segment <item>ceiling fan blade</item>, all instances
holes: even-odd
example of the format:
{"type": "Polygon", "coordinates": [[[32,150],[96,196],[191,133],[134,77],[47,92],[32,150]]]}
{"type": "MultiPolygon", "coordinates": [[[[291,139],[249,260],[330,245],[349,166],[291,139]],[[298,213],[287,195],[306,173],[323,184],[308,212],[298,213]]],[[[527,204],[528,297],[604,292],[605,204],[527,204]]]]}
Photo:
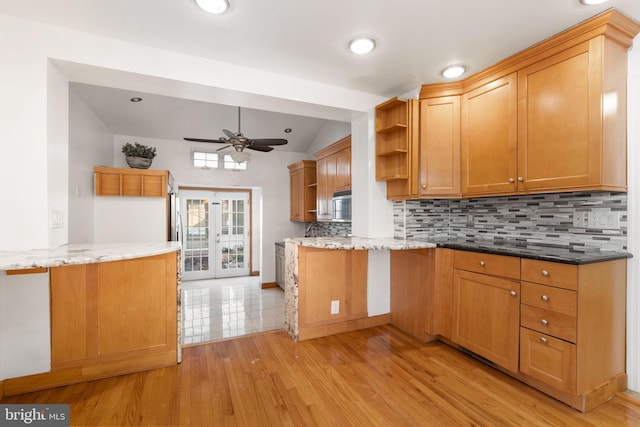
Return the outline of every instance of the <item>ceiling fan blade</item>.
{"type": "Polygon", "coordinates": [[[223,129],[223,133],[229,137],[229,138],[233,138],[237,135],[236,134],[226,129],[223,129]]]}
{"type": "Polygon", "coordinates": [[[228,143],[228,141],[226,139],[222,138],[216,140],[214,139],[191,138],[190,138],[182,138],[187,141],[198,142],[217,143],[228,143]]]}
{"type": "Polygon", "coordinates": [[[268,152],[273,150],[273,147],[262,145],[249,145],[245,147],[248,149],[249,149],[262,152],[268,152]]]}
{"type": "Polygon", "coordinates": [[[225,149],[229,147],[231,147],[231,145],[227,145],[225,146],[220,148],[215,151],[220,151],[225,149]]]}
{"type": "Polygon", "coordinates": [[[285,139],[251,139],[249,140],[250,144],[262,146],[281,145],[285,145],[289,142],[285,139]]]}

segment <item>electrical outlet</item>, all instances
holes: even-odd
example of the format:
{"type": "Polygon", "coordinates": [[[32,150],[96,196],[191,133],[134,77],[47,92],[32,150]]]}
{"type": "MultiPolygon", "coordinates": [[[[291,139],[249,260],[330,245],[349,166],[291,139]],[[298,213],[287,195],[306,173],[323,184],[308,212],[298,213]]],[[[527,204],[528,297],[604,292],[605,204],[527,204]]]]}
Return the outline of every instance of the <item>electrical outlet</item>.
{"type": "Polygon", "coordinates": [[[331,314],[339,314],[339,307],[340,301],[338,300],[334,300],[332,301],[331,302],[331,314]]]}
{"type": "Polygon", "coordinates": [[[588,228],[588,213],[586,212],[576,211],[573,215],[573,227],[580,228],[588,228]]]}

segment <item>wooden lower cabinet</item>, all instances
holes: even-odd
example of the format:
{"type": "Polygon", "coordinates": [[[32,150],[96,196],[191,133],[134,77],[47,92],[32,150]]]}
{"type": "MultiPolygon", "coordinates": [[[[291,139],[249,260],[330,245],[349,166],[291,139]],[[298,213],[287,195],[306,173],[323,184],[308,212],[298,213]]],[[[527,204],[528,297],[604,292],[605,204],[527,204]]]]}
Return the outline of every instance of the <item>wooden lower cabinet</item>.
{"type": "Polygon", "coordinates": [[[451,339],[451,315],[453,275],[452,263],[453,251],[445,248],[436,248],[432,249],[422,249],[391,251],[390,258],[390,291],[391,324],[398,328],[423,341],[429,342],[441,337],[451,339]]]}
{"type": "Polygon", "coordinates": [[[520,371],[547,384],[560,391],[567,393],[574,393],[576,384],[576,345],[526,328],[520,328],[520,371]]]}
{"type": "Polygon", "coordinates": [[[10,395],[160,367],[175,365],[178,360],[177,327],[177,275],[176,252],[161,255],[118,261],[55,267],[50,269],[51,337],[51,372],[5,380],[5,393],[10,395]]]}
{"type": "Polygon", "coordinates": [[[514,373],[518,371],[518,345],[520,298],[520,283],[514,280],[456,269],[454,273],[453,300],[453,326],[452,341],[465,348],[514,373]]]}

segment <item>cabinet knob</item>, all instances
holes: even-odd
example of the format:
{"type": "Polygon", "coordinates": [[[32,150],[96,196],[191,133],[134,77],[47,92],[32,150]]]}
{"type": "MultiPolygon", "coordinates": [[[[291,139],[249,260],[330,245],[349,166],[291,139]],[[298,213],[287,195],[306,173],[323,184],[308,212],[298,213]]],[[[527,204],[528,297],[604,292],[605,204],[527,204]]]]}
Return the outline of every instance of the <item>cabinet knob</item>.
{"type": "Polygon", "coordinates": [[[542,338],[541,336],[540,341],[545,344],[548,342],[547,338],[543,337],[542,338]]]}
{"type": "Polygon", "coordinates": [[[422,184],[422,189],[426,189],[427,185],[426,187],[426,184],[422,184]]]}
{"type": "Polygon", "coordinates": [[[485,262],[484,261],[480,261],[479,264],[480,266],[484,267],[485,266],[485,262]]]}
{"type": "Polygon", "coordinates": [[[514,183],[515,182],[514,178],[509,178],[508,181],[510,183],[514,183]]]}
{"type": "Polygon", "coordinates": [[[518,182],[523,182],[524,181],[523,177],[518,177],[518,182]]]}
{"type": "Polygon", "coordinates": [[[517,292],[513,290],[511,290],[510,293],[511,296],[515,297],[517,294],[517,292]]]}
{"type": "Polygon", "coordinates": [[[549,301],[549,297],[546,295],[544,293],[541,297],[541,300],[546,302],[549,301]]]}
{"type": "Polygon", "coordinates": [[[546,277],[547,275],[548,277],[549,273],[547,270],[543,270],[542,269],[541,274],[546,277]]]}
{"type": "Polygon", "coordinates": [[[541,324],[545,326],[548,326],[549,325],[549,321],[545,319],[541,319],[541,324]]]}

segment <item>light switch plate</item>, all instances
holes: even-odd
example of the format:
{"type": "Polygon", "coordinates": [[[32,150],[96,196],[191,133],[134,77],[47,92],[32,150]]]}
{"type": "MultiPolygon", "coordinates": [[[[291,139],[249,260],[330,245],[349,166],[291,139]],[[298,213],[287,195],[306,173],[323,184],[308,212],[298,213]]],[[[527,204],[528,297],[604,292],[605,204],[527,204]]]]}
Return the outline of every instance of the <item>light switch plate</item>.
{"type": "Polygon", "coordinates": [[[334,300],[332,301],[331,302],[331,314],[339,314],[339,305],[340,301],[338,300],[334,300]]]}

